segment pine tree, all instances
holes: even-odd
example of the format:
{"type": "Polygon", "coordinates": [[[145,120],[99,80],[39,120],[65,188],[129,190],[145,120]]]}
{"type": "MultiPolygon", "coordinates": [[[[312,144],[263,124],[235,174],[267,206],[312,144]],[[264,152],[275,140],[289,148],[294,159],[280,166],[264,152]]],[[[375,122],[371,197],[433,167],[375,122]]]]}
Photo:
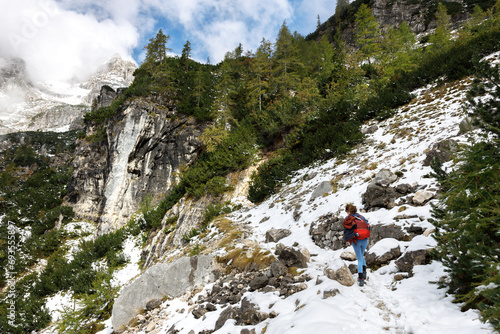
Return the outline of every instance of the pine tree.
{"type": "Polygon", "coordinates": [[[375,56],[379,53],[380,49],[379,42],[380,36],[379,25],[377,21],[373,15],[371,10],[366,4],[362,4],[355,15],[355,23],[356,27],[355,34],[355,38],[356,42],[365,58],[371,65],[371,58],[375,56]]]}
{"type": "Polygon", "coordinates": [[[436,16],[437,26],[434,33],[430,36],[429,41],[430,45],[429,50],[432,52],[437,52],[446,48],[450,43],[450,22],[451,16],[447,14],[447,8],[443,3],[439,3],[437,9],[436,16]]]}
{"type": "Polygon", "coordinates": [[[470,116],[475,117],[477,124],[483,129],[484,139],[477,141],[465,149],[457,169],[447,174],[439,166],[435,166],[436,174],[440,180],[444,192],[439,204],[432,210],[437,229],[435,236],[438,242],[435,252],[446,267],[450,277],[448,287],[460,300],[465,302],[463,309],[475,307],[480,309],[483,320],[491,322],[498,332],[500,328],[500,251],[500,178],[500,120],[498,113],[500,105],[500,81],[499,66],[491,67],[486,63],[477,66],[479,78],[471,92],[468,105],[470,116]],[[490,96],[485,99],[483,94],[487,91],[490,96]],[[483,96],[479,99],[474,99],[479,93],[483,96]]]}
{"type": "Polygon", "coordinates": [[[184,62],[185,71],[187,72],[189,69],[189,61],[191,54],[191,44],[188,40],[184,46],[181,57],[183,64],[184,62]]]}
{"type": "Polygon", "coordinates": [[[335,15],[336,19],[338,19],[344,14],[347,9],[349,5],[349,0],[337,0],[335,11],[335,15]]]}
{"type": "Polygon", "coordinates": [[[272,50],[270,41],[263,38],[257,51],[251,62],[251,75],[247,85],[249,92],[249,106],[253,111],[257,110],[260,112],[263,108],[263,101],[268,90],[271,71],[271,62],[272,50]]]}
{"type": "Polygon", "coordinates": [[[279,31],[277,40],[276,40],[273,60],[275,65],[273,73],[274,84],[273,91],[279,96],[287,96],[290,90],[296,88],[300,82],[300,80],[297,71],[303,67],[298,54],[298,46],[296,42],[297,36],[292,35],[285,22],[284,22],[279,31]]]}
{"type": "Polygon", "coordinates": [[[165,46],[170,38],[170,36],[163,33],[161,29],[160,29],[155,37],[150,39],[149,42],[145,47],[146,52],[145,63],[154,63],[158,62],[161,64],[165,61],[167,51],[173,51],[165,46]]]}
{"type": "Polygon", "coordinates": [[[406,22],[404,22],[397,28],[392,27],[387,30],[383,36],[382,45],[382,55],[381,59],[382,61],[383,73],[386,79],[390,79],[399,74],[400,72],[409,71],[415,68],[416,64],[414,57],[415,54],[414,47],[416,43],[416,36],[406,22]]]}

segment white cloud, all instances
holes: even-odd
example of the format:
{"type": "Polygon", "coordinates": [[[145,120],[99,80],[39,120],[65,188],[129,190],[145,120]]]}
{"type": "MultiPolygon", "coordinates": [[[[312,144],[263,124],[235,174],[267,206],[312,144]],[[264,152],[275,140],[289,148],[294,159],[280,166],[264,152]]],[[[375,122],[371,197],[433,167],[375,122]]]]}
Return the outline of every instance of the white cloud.
{"type": "Polygon", "coordinates": [[[128,21],[123,19],[114,21],[108,18],[100,21],[94,13],[90,14],[83,12],[69,11],[53,0],[18,0],[14,2],[1,1],[0,8],[1,17],[0,24],[0,49],[3,56],[15,56],[23,58],[26,62],[29,72],[35,80],[69,80],[76,76],[82,78],[89,75],[101,64],[110,58],[113,54],[118,52],[124,56],[128,56],[137,44],[139,35],[137,29],[128,21]]]}
{"type": "Polygon", "coordinates": [[[126,57],[134,52],[139,55],[142,48],[160,27],[171,36],[170,46],[179,54],[187,39],[192,43],[194,58],[203,61],[209,56],[214,64],[222,60],[226,52],[233,50],[241,42],[245,50],[255,50],[263,37],[273,42],[282,23],[285,19],[292,31],[297,30],[308,33],[314,31],[318,13],[324,21],[333,11],[334,4],[326,0],[134,0],[26,0],[8,1],[1,0],[0,7],[0,54],[25,58],[29,70],[36,79],[53,79],[66,80],[87,75],[117,52],[126,57]]]}

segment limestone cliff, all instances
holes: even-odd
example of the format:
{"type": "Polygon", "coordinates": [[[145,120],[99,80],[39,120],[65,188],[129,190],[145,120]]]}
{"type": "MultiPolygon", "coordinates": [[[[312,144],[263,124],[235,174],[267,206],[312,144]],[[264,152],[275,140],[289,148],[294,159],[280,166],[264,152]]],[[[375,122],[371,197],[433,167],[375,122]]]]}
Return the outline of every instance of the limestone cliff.
{"type": "MultiPolygon", "coordinates": [[[[201,145],[199,138],[205,125],[190,117],[176,113],[175,106],[150,100],[136,99],[125,104],[121,112],[108,122],[104,139],[99,142],[93,142],[86,139],[79,139],[74,166],[74,171],[68,194],[67,201],[72,204],[77,215],[83,218],[99,222],[99,233],[105,233],[126,224],[132,214],[136,213],[141,203],[149,194],[154,202],[169,192],[171,188],[179,179],[179,170],[194,161],[198,155],[201,145]]],[[[112,96],[104,99],[103,94],[110,94],[107,89],[103,89],[100,100],[106,100],[110,104],[112,96]]],[[[91,126],[87,131],[88,137],[100,130],[91,126]]]]}

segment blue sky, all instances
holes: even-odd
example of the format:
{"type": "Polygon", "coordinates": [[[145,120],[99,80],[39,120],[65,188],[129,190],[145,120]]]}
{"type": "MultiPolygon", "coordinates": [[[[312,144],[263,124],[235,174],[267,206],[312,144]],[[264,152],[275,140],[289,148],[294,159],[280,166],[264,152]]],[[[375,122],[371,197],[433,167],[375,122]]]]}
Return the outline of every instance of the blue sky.
{"type": "Polygon", "coordinates": [[[274,42],[281,25],[285,20],[291,31],[296,31],[305,36],[315,30],[318,14],[322,22],[333,15],[336,2],[331,0],[59,0],[18,0],[14,1],[0,0],[0,57],[20,57],[26,60],[30,72],[36,80],[60,80],[83,79],[116,53],[140,63],[143,58],[143,48],[160,28],[171,37],[168,45],[175,54],[180,54],[187,39],[192,43],[192,59],[203,62],[209,57],[212,64],[222,60],[226,52],[233,50],[241,42],[245,50],[255,50],[263,37],[274,42]]]}

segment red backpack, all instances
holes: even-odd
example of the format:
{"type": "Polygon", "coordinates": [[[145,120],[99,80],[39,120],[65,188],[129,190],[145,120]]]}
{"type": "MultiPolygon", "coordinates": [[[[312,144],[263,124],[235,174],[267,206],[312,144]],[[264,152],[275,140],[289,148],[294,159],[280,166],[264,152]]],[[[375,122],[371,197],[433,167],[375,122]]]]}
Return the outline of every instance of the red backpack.
{"type": "Polygon", "coordinates": [[[351,216],[355,218],[357,227],[354,231],[356,238],[356,239],[360,240],[365,239],[370,237],[370,233],[371,227],[365,219],[364,217],[351,215],[351,216]]]}

